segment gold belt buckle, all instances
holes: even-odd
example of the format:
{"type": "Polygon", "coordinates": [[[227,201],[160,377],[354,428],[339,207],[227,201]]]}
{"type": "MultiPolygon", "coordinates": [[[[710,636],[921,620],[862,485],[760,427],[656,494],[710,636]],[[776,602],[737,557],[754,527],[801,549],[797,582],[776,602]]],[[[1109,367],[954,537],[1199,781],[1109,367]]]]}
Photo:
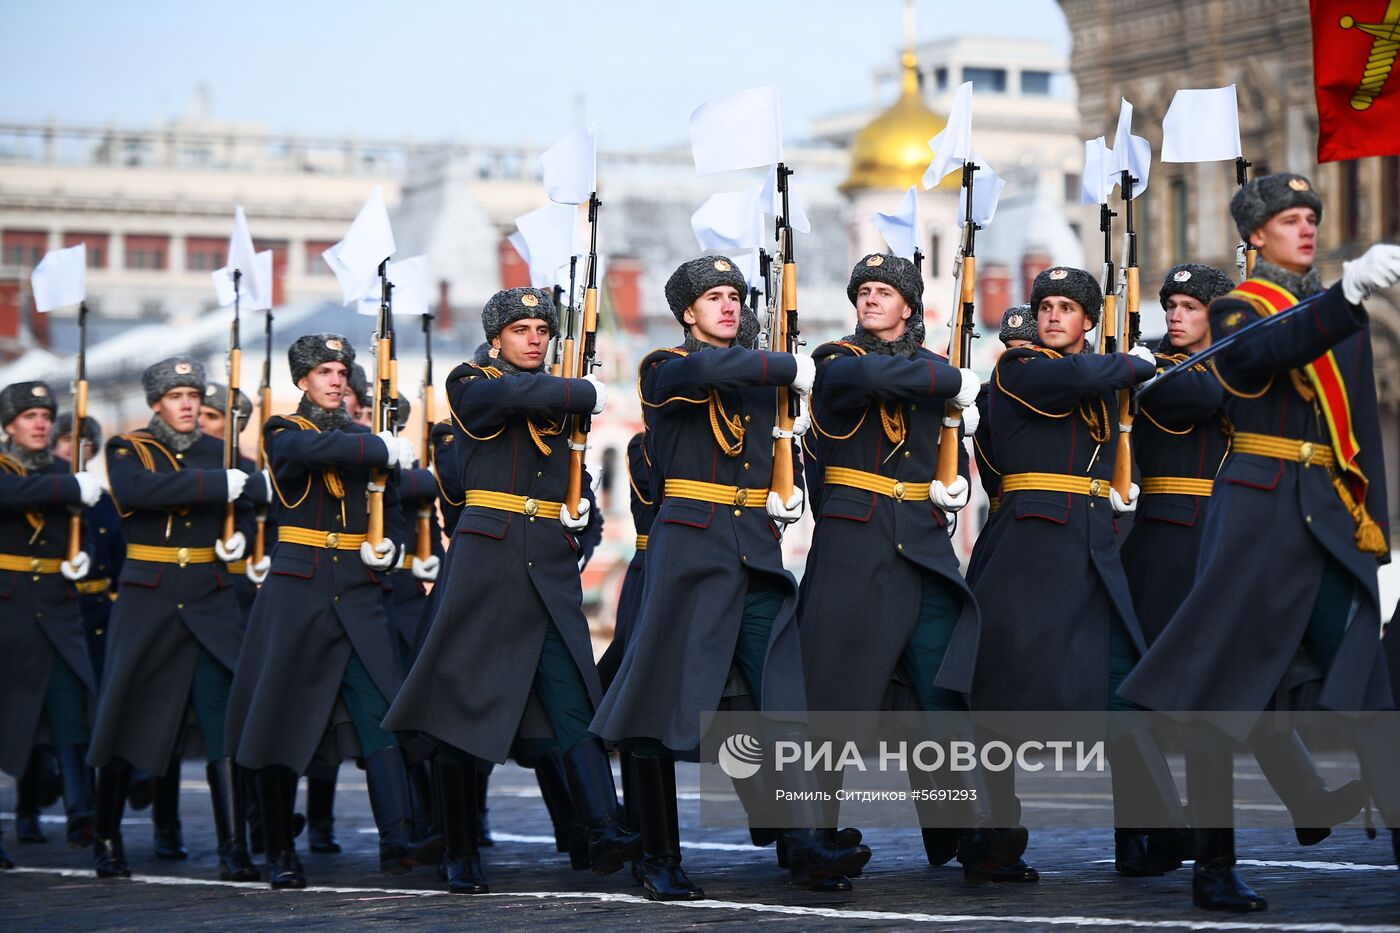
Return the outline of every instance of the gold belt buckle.
{"type": "Polygon", "coordinates": [[[32,573],[39,573],[42,565],[41,559],[37,558],[30,558],[30,569],[32,573]]]}
{"type": "Polygon", "coordinates": [[[340,538],[339,533],[331,532],[326,534],[326,547],[330,549],[334,549],[338,547],[340,538]]]}
{"type": "Polygon", "coordinates": [[[1091,496],[1099,496],[1101,488],[1101,480],[1097,479],[1092,479],[1089,485],[1089,492],[1091,496]]]}
{"type": "Polygon", "coordinates": [[[1300,462],[1305,466],[1311,466],[1314,457],[1316,453],[1316,449],[1314,444],[1310,442],[1303,442],[1299,448],[1299,454],[1300,462]]]}
{"type": "Polygon", "coordinates": [[[530,497],[525,500],[523,508],[523,514],[530,517],[536,516],[539,510],[539,505],[536,499],[530,497]]]}
{"type": "Polygon", "coordinates": [[[905,484],[901,481],[896,481],[893,486],[893,497],[897,500],[902,501],[904,498],[906,490],[905,484]]]}
{"type": "Polygon", "coordinates": [[[737,506],[745,506],[748,499],[748,488],[737,488],[734,503],[737,506]]]}
{"type": "Polygon", "coordinates": [[[188,565],[190,558],[189,550],[188,547],[179,547],[176,552],[176,563],[182,568],[188,565]]]}

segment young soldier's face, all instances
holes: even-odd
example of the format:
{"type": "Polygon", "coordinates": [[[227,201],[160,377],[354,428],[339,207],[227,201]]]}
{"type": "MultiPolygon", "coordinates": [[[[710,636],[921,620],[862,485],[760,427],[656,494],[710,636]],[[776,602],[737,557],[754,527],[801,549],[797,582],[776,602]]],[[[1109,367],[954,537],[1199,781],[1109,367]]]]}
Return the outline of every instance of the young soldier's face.
{"type": "Polygon", "coordinates": [[[153,411],[175,431],[185,433],[194,431],[198,424],[198,417],[202,394],[200,390],[190,387],[178,387],[167,392],[151,406],[153,411]]]}
{"type": "Polygon", "coordinates": [[[1039,340],[1041,346],[1068,354],[1077,353],[1082,350],[1085,336],[1095,325],[1078,302],[1062,296],[1048,296],[1042,300],[1037,310],[1037,317],[1039,340]]]}
{"type": "MultiPolygon", "coordinates": [[[[355,412],[352,416],[352,420],[356,423],[371,428],[373,424],[374,410],[372,406],[360,406],[357,399],[355,412]]],[[[353,398],[353,392],[346,398],[353,398]]]]}
{"type": "MultiPolygon", "coordinates": [[[[71,461],[72,443],[71,434],[65,433],[54,438],[52,451],[54,456],[58,458],[71,461]]],[[[85,438],[82,442],[83,456],[85,461],[90,461],[94,453],[94,445],[85,438]]]]}
{"type": "Polygon", "coordinates": [[[1307,207],[1293,207],[1274,215],[1250,236],[1250,243],[1258,248],[1261,258],[1294,273],[1303,274],[1313,266],[1318,218],[1314,210],[1307,207]]]}
{"type": "Polygon", "coordinates": [[[5,432],[14,444],[26,450],[36,452],[47,447],[52,426],[52,416],[46,408],[32,408],[21,412],[16,418],[4,427],[5,432]]]}
{"type": "Polygon", "coordinates": [[[224,435],[225,416],[223,411],[208,405],[202,405],[199,412],[199,427],[202,433],[218,439],[223,439],[224,435]]]}
{"type": "Polygon", "coordinates": [[[1186,295],[1170,295],[1164,305],[1169,338],[1173,346],[1188,353],[1195,353],[1210,346],[1210,334],[1207,307],[1194,298],[1186,295]]]}
{"type": "Polygon", "coordinates": [[[730,347],[737,336],[742,308],[742,300],[737,290],[731,286],[718,286],[707,291],[697,298],[683,313],[683,321],[690,326],[692,335],[697,339],[707,343],[730,347]]]}
{"type": "Polygon", "coordinates": [[[890,285],[882,282],[866,282],[859,287],[856,298],[858,320],[863,329],[879,339],[888,341],[898,339],[905,331],[905,322],[913,313],[902,295],[890,285]]]}
{"type": "Polygon", "coordinates": [[[548,323],[542,319],[530,318],[510,322],[490,343],[498,350],[500,357],[513,366],[522,370],[535,370],[543,366],[550,338],[550,329],[548,323]]]}
{"type": "Polygon", "coordinates": [[[314,404],[326,410],[335,410],[340,408],[343,400],[348,393],[348,370],[344,363],[336,361],[319,364],[296,384],[314,404]]]}

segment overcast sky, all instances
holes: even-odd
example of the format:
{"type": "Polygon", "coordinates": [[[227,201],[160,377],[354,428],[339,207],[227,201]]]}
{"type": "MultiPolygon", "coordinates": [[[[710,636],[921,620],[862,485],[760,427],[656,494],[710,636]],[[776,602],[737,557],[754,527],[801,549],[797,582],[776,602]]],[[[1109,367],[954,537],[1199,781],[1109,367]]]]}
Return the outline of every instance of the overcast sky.
{"type": "MultiPolygon", "coordinates": [[[[271,0],[0,0],[5,89],[0,120],[155,124],[186,112],[198,83],[209,85],[212,117],[260,123],[272,131],[548,143],[577,125],[581,111],[598,125],[601,145],[614,148],[683,142],[689,113],[709,97],[748,87],[775,83],[781,90],[786,137],[802,138],[813,116],[872,104],[871,71],[894,64],[903,39],[900,0],[572,0],[463,0],[459,2],[271,0]]],[[[918,0],[918,38],[924,40],[955,34],[1045,37],[1067,53],[1070,35],[1054,0],[994,0],[982,3],[918,0]]]]}

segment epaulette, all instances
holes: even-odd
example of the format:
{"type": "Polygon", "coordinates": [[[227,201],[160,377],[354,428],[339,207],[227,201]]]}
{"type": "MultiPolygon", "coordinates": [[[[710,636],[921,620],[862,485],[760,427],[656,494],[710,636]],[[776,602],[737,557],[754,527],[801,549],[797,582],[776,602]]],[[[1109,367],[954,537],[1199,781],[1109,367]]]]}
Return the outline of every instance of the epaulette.
{"type": "Polygon", "coordinates": [[[15,475],[21,476],[26,475],[27,471],[23,465],[8,455],[0,453],[0,468],[6,472],[15,475]]]}
{"type": "MultiPolygon", "coordinates": [[[[863,348],[853,343],[842,340],[833,340],[825,343],[818,347],[814,356],[821,353],[823,346],[839,347],[849,351],[857,357],[867,355],[867,351],[863,348]]],[[[827,356],[834,356],[834,353],[827,356]]]]}
{"type": "Polygon", "coordinates": [[[1005,350],[999,359],[1013,359],[1025,362],[1040,356],[1051,359],[1062,359],[1063,354],[1048,348],[1032,344],[1005,350]]]}
{"type": "MultiPolygon", "coordinates": [[[[126,441],[136,454],[142,465],[146,470],[154,472],[155,468],[154,451],[163,454],[172,467],[178,471],[183,467],[171,452],[148,432],[144,431],[137,431],[126,434],[120,435],[115,439],[126,441]]],[[[116,453],[117,457],[125,456],[125,450],[117,447],[116,453]]]]}
{"type": "Polygon", "coordinates": [[[310,420],[298,415],[291,415],[281,416],[286,420],[296,425],[303,430],[310,430],[320,434],[321,429],[310,420]]]}
{"type": "MultiPolygon", "coordinates": [[[[503,371],[496,367],[492,366],[486,366],[473,362],[468,362],[468,366],[479,371],[483,375],[490,379],[502,378],[504,374],[503,371]]],[[[474,375],[468,378],[476,378],[474,375]]]]}

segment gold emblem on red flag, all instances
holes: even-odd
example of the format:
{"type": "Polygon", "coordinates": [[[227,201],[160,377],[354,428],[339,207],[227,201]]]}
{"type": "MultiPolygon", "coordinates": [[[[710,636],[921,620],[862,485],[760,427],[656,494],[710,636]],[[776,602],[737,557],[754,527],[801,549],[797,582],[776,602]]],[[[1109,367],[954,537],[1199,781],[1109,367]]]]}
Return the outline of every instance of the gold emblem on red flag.
{"type": "Polygon", "coordinates": [[[1400,51],[1400,0],[1390,0],[1379,23],[1357,23],[1353,16],[1345,15],[1340,18],[1339,24],[1342,29],[1357,29],[1373,37],[1372,46],[1363,70],[1361,82],[1350,99],[1351,108],[1359,111],[1368,109],[1382,92],[1400,51]]]}

